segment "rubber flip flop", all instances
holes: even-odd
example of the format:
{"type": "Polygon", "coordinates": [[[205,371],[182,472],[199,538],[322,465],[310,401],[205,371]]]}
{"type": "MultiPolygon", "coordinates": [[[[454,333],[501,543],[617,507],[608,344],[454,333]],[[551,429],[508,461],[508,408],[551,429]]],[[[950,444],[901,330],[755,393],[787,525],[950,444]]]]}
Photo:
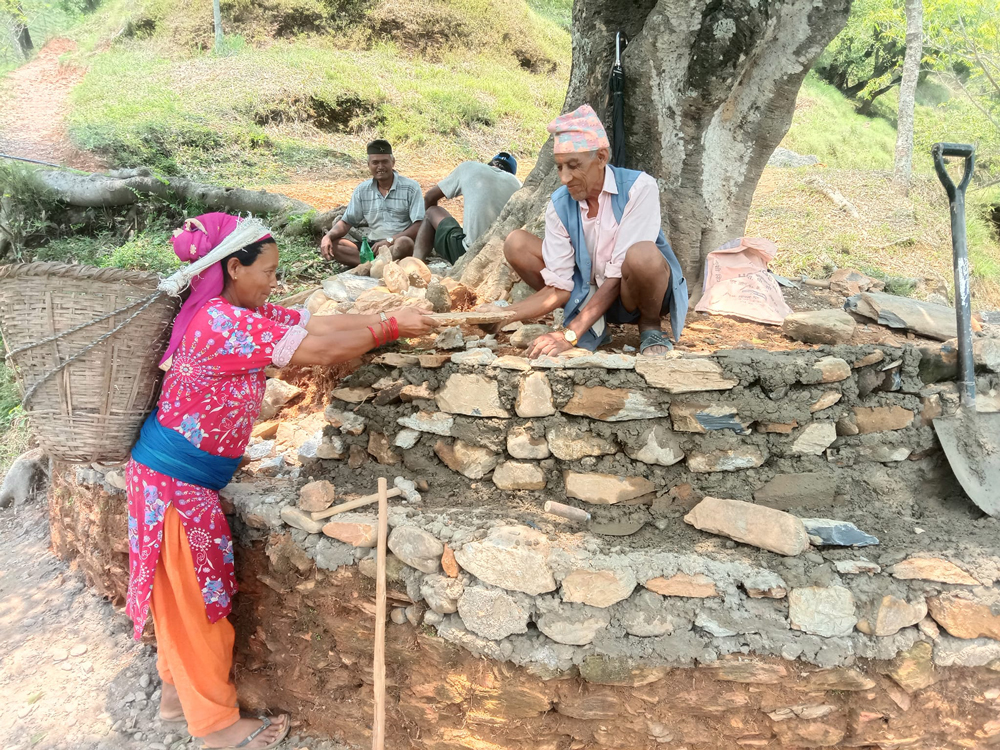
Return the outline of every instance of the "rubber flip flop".
{"type": "MultiPolygon", "coordinates": [[[[236,750],[247,747],[252,741],[273,724],[272,720],[268,717],[263,716],[258,717],[262,722],[262,726],[255,730],[237,745],[213,750],[236,750]]],[[[259,750],[272,750],[282,743],[290,731],[290,717],[284,715],[287,719],[284,730],[274,741],[259,750]]]]}
{"type": "MultiPolygon", "coordinates": [[[[674,349],[672,343],[664,334],[661,330],[655,329],[648,329],[640,332],[640,342],[639,351],[641,355],[649,348],[655,346],[663,346],[670,350],[674,349]]],[[[652,357],[664,355],[648,355],[652,357]]]]}

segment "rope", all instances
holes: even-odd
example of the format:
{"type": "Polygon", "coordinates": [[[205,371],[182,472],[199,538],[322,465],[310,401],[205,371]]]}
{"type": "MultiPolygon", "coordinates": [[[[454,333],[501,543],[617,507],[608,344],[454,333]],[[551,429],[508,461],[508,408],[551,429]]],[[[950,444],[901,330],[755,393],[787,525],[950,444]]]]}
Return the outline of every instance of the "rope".
{"type": "Polygon", "coordinates": [[[156,292],[145,299],[104,316],[40,342],[23,347],[8,354],[8,358],[17,353],[41,344],[59,339],[71,333],[103,320],[137,305],[142,305],[118,326],[99,337],[70,358],[48,372],[28,389],[22,401],[22,408],[26,409],[29,402],[38,388],[56,374],[61,371],[122,329],[158,299],[163,293],[156,292]]]}

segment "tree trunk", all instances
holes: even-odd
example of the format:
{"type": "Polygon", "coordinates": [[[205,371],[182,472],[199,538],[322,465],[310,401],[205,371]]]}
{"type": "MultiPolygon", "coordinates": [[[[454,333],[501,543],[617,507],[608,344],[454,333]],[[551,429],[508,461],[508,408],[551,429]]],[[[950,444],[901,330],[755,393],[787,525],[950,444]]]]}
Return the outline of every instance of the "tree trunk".
{"type": "Polygon", "coordinates": [[[906,37],[906,47],[899,98],[896,148],[895,152],[894,181],[898,187],[904,194],[908,193],[912,167],[915,94],[918,81],[920,64],[922,56],[922,0],[905,0],[905,11],[907,24],[906,37]]]}
{"type": "Polygon", "coordinates": [[[14,8],[14,15],[17,20],[14,33],[21,52],[24,59],[28,59],[33,51],[33,43],[28,26],[28,22],[23,10],[22,4],[19,1],[14,8]]]}
{"type": "MultiPolygon", "coordinates": [[[[646,171],[659,180],[663,226],[697,297],[704,257],[726,241],[742,234],[754,190],[767,160],[790,126],[797,93],[811,64],[846,22],[851,0],[733,0],[722,3],[712,0],[576,0],[573,9],[573,59],[564,112],[589,102],[606,120],[607,78],[613,61],[615,32],[622,31],[631,41],[622,58],[626,90],[626,133],[631,167],[646,171]]],[[[513,229],[521,226],[540,234],[545,205],[560,181],[555,171],[550,139],[543,147],[534,170],[488,234],[475,244],[456,270],[467,284],[475,285],[482,296],[503,295],[511,276],[502,257],[502,239],[513,229]]]]}
{"type": "Polygon", "coordinates": [[[224,39],[221,12],[221,0],[213,0],[214,23],[215,39],[215,52],[218,53],[221,51],[224,39]]]}

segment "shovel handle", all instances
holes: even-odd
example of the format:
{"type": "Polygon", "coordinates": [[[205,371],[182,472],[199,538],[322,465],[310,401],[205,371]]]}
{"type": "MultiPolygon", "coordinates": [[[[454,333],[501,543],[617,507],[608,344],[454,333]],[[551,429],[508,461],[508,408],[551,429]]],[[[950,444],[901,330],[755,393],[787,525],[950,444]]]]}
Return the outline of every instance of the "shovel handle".
{"type": "Polygon", "coordinates": [[[957,191],[964,194],[974,171],[975,161],[975,146],[963,144],[940,142],[932,146],[932,155],[936,172],[947,192],[950,201],[955,201],[957,191]],[[963,176],[958,186],[956,186],[947,171],[944,162],[944,157],[962,157],[965,161],[965,168],[963,176]]]}
{"type": "Polygon", "coordinates": [[[971,411],[975,410],[976,389],[972,345],[971,318],[971,294],[970,269],[966,236],[965,209],[965,192],[972,175],[975,164],[975,149],[972,145],[949,143],[935,143],[931,149],[936,171],[949,197],[953,250],[953,269],[954,273],[959,370],[959,385],[963,406],[971,411]],[[965,159],[964,176],[957,187],[945,168],[944,159],[947,155],[965,159]]]}

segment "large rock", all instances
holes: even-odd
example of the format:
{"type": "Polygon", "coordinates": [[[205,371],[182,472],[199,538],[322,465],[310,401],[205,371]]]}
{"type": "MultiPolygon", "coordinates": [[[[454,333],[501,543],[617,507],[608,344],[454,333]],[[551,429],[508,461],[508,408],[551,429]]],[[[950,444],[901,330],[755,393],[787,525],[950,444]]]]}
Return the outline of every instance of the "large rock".
{"type": "Polygon", "coordinates": [[[324,535],[359,548],[374,548],[377,544],[377,519],[371,517],[355,516],[347,513],[337,517],[337,520],[325,523],[322,529],[324,535]]]}
{"type": "Polygon", "coordinates": [[[420,432],[435,434],[446,437],[451,436],[454,425],[454,417],[441,412],[434,412],[420,411],[409,416],[397,418],[397,423],[402,426],[420,432]]]}
{"type": "Polygon", "coordinates": [[[320,533],[324,525],[324,521],[315,521],[310,514],[294,506],[288,505],[282,508],[280,514],[282,521],[292,527],[311,533],[320,533]]]}
{"type": "Polygon", "coordinates": [[[850,635],[857,621],[854,596],[849,589],[839,586],[828,587],[805,587],[793,589],[788,596],[790,625],[793,629],[825,637],[837,637],[850,635]]]}
{"type": "Polygon", "coordinates": [[[552,392],[546,373],[534,372],[523,377],[520,382],[515,407],[516,414],[520,417],[525,418],[550,416],[556,412],[552,397],[552,392]]]}
{"type": "Polygon", "coordinates": [[[508,461],[498,465],[493,474],[493,482],[501,490],[540,490],[546,487],[546,479],[544,471],[541,467],[535,464],[508,461]]]}
{"type": "Polygon", "coordinates": [[[857,629],[865,634],[883,637],[893,635],[904,628],[913,626],[920,622],[927,614],[927,604],[921,596],[914,604],[892,595],[887,595],[866,608],[868,612],[857,622],[857,629]]]}
{"type": "Polygon", "coordinates": [[[649,590],[641,590],[627,601],[619,610],[619,618],[622,626],[629,635],[640,637],[658,637],[672,633],[675,626],[673,619],[666,611],[662,597],[649,590]]]}
{"type": "Polygon", "coordinates": [[[629,457],[647,464],[669,466],[677,463],[684,459],[684,454],[677,437],[665,425],[655,425],[650,427],[643,433],[638,442],[626,445],[625,452],[629,457]]]}
{"type": "Polygon", "coordinates": [[[695,574],[677,573],[669,578],[659,577],[647,580],[644,585],[649,590],[663,596],[672,596],[696,598],[706,598],[718,596],[715,582],[701,573],[695,574]]]}
{"type": "Polygon", "coordinates": [[[393,449],[392,441],[384,433],[373,431],[369,433],[368,452],[376,459],[379,464],[386,465],[395,465],[401,462],[401,457],[399,453],[393,449]]]}
{"type": "Polygon", "coordinates": [[[914,418],[914,413],[910,410],[897,405],[895,406],[865,407],[855,407],[853,411],[855,416],[854,422],[857,426],[859,434],[867,434],[877,432],[907,429],[912,425],[914,418]]]}
{"type": "Polygon", "coordinates": [[[757,447],[750,445],[744,445],[733,449],[709,451],[693,451],[687,455],[687,466],[690,471],[696,473],[705,473],[725,471],[736,471],[761,466],[766,459],[762,453],[757,447]]]}
{"type": "Polygon", "coordinates": [[[726,377],[720,365],[709,359],[686,356],[674,352],[664,357],[640,357],[636,360],[635,369],[647,382],[651,386],[666,390],[671,393],[680,393],[706,391],[728,390],[738,385],[738,380],[726,377]]]}
{"type": "Polygon", "coordinates": [[[600,608],[606,608],[629,597],[636,586],[636,578],[630,569],[600,570],[575,569],[562,580],[560,595],[563,601],[580,603],[600,608]]]}
{"type": "Polygon", "coordinates": [[[822,384],[843,381],[851,376],[851,366],[844,360],[836,357],[828,356],[820,359],[813,363],[810,369],[806,371],[800,379],[803,384],[822,384]]]}
{"type": "Polygon", "coordinates": [[[404,563],[425,573],[437,573],[440,569],[440,560],[445,546],[435,537],[427,531],[414,526],[396,526],[388,536],[388,548],[404,563]]]}
{"type": "Polygon", "coordinates": [[[887,674],[901,687],[908,693],[912,693],[930,686],[937,680],[934,665],[934,656],[935,648],[929,643],[925,641],[918,641],[907,651],[900,653],[892,662],[887,674]]]}
{"type": "Polygon", "coordinates": [[[593,434],[586,429],[575,424],[560,424],[550,429],[547,433],[548,446],[552,454],[561,460],[570,461],[575,461],[588,456],[597,456],[613,454],[617,452],[617,446],[610,440],[593,434]]]}
{"type": "Polygon", "coordinates": [[[994,607],[973,600],[964,591],[954,593],[945,593],[928,600],[929,611],[934,620],[953,636],[965,639],[973,639],[984,637],[1000,641],[1000,615],[994,613],[994,607]]]}
{"type": "Polygon", "coordinates": [[[20,455],[9,468],[0,487],[0,508],[5,508],[12,504],[17,507],[32,499],[41,492],[47,480],[48,474],[48,462],[41,448],[35,448],[20,455]]]}
{"type": "Polygon", "coordinates": [[[526,349],[536,338],[554,330],[549,326],[541,324],[525,324],[512,333],[510,337],[510,345],[522,349],[526,349]]]}
{"type": "Polygon", "coordinates": [[[266,383],[264,396],[261,407],[259,419],[265,421],[275,416],[280,409],[290,401],[300,395],[303,390],[278,378],[269,378],[266,383]]]}
{"type": "Polygon", "coordinates": [[[701,530],[728,537],[740,542],[785,555],[796,555],[806,550],[809,544],[805,528],[798,518],[785,512],[740,501],[710,497],[706,497],[683,518],[685,522],[701,530]]]}
{"type": "Polygon", "coordinates": [[[466,588],[458,602],[458,612],[467,628],[478,635],[494,640],[500,640],[514,634],[527,632],[529,613],[514,597],[503,591],[477,586],[466,588]]]}
{"type": "Polygon", "coordinates": [[[547,441],[544,437],[535,438],[524,426],[518,426],[511,429],[507,436],[507,450],[512,458],[521,459],[545,459],[551,455],[547,441]]]}
{"type": "Polygon", "coordinates": [[[984,638],[970,640],[953,638],[949,636],[942,635],[935,642],[933,649],[933,663],[940,666],[980,667],[989,665],[1000,660],[1000,641],[984,638]]]}
{"type": "Polygon", "coordinates": [[[656,486],[649,480],[643,477],[624,477],[615,475],[582,473],[568,471],[564,474],[567,496],[593,504],[610,505],[638,498],[653,492],[656,486]]]}
{"type": "Polygon", "coordinates": [[[625,389],[618,389],[595,386],[591,387],[576,385],[574,389],[574,395],[562,409],[564,413],[605,421],[623,421],[641,419],[649,419],[666,416],[667,409],[642,392],[625,389]]]}
{"type": "Polygon", "coordinates": [[[461,440],[456,440],[451,443],[440,439],[434,446],[434,451],[443,462],[451,469],[471,479],[480,479],[495,468],[500,458],[499,454],[482,447],[471,445],[461,440]]]}
{"type": "Polygon", "coordinates": [[[568,645],[582,646],[591,643],[596,635],[610,624],[610,615],[606,610],[579,605],[566,605],[544,614],[537,621],[537,626],[540,631],[556,642],[568,645]]]}
{"type": "Polygon", "coordinates": [[[952,562],[937,558],[911,557],[892,566],[889,571],[895,578],[905,580],[923,580],[962,585],[978,586],[980,582],[952,562]]]}
{"type": "Polygon", "coordinates": [[[783,333],[793,339],[813,344],[828,344],[833,345],[847,343],[854,334],[857,324],[853,317],[841,310],[823,310],[792,313],[786,317],[782,325],[783,333]]]}
{"type": "Polygon", "coordinates": [[[450,376],[445,384],[437,393],[436,402],[440,411],[478,417],[510,417],[509,413],[501,405],[497,382],[480,375],[468,375],[455,373],[450,376]]]}
{"type": "Polygon", "coordinates": [[[792,454],[801,455],[820,455],[837,439],[836,427],[833,422],[815,422],[805,426],[796,436],[791,447],[792,454]]]}
{"type": "Polygon", "coordinates": [[[778,474],[769,482],[753,494],[757,503],[782,510],[794,507],[816,508],[832,506],[835,501],[837,486],[835,474],[822,472],[808,472],[799,474],[778,474]]]}
{"type": "Polygon", "coordinates": [[[298,507],[307,512],[316,512],[325,510],[331,506],[335,499],[335,486],[327,480],[319,480],[305,484],[300,490],[298,507]]]}
{"type": "Polygon", "coordinates": [[[430,609],[440,614],[450,614],[458,611],[458,603],[465,589],[463,583],[456,578],[443,576],[438,574],[432,574],[424,577],[420,585],[420,594],[430,609]]]}
{"type": "Polygon", "coordinates": [[[484,582],[506,589],[536,595],[555,590],[557,585],[548,562],[550,547],[549,539],[540,532],[525,526],[503,526],[492,528],[485,539],[468,543],[455,552],[455,558],[461,567],[484,582]]]}
{"type": "Polygon", "coordinates": [[[728,404],[698,404],[673,402],[669,408],[673,429],[680,432],[704,433],[719,430],[730,430],[740,434],[746,434],[750,422],[739,420],[737,406],[728,404]]]}

